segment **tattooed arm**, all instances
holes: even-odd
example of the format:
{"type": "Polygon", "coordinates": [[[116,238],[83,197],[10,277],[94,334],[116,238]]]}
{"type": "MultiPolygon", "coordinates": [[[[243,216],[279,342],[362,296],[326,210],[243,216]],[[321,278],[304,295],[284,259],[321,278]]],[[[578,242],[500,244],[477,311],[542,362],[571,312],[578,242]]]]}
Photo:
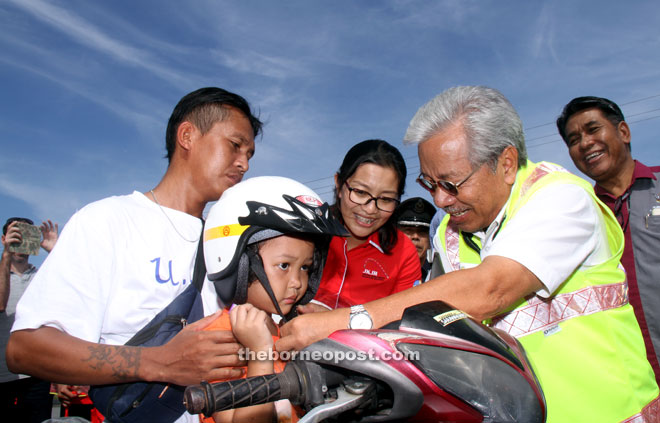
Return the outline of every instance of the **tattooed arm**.
{"type": "Polygon", "coordinates": [[[28,374],[58,383],[77,384],[104,384],[135,381],[159,381],[185,385],[198,383],[204,380],[213,380],[240,377],[241,371],[229,367],[243,365],[237,354],[240,347],[230,331],[200,331],[217,316],[212,315],[189,325],[165,345],[157,347],[141,347],[119,346],[91,343],[69,335],[55,328],[45,327],[15,331],[10,336],[6,354],[8,366],[13,372],[28,374]]]}

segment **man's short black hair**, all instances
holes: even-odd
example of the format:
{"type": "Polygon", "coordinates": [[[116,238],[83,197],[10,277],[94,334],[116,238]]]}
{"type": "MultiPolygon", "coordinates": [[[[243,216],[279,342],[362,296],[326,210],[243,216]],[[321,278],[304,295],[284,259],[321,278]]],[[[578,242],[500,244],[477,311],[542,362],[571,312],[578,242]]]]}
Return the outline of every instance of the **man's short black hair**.
{"type": "Polygon", "coordinates": [[[566,137],[566,125],[571,116],[580,111],[591,108],[596,108],[600,110],[606,118],[616,127],[620,122],[625,120],[622,112],[617,104],[608,99],[599,97],[590,96],[576,97],[568,103],[564,108],[556,123],[559,133],[568,146],[568,141],[566,137]]]}
{"type": "Polygon", "coordinates": [[[27,218],[19,217],[10,217],[6,222],[3,227],[3,235],[6,235],[8,228],[9,225],[13,222],[17,221],[27,223],[31,225],[33,225],[34,224],[32,220],[27,218]]]}
{"type": "Polygon", "coordinates": [[[183,97],[175,107],[169,119],[166,134],[167,161],[171,161],[175,149],[178,126],[185,120],[192,120],[196,126],[203,126],[197,128],[204,134],[209,131],[214,124],[227,118],[229,114],[227,107],[233,107],[242,112],[249,121],[255,138],[261,130],[262,122],[253,114],[247,101],[241,96],[217,87],[205,87],[192,92],[183,97]],[[198,115],[206,109],[213,117],[206,119],[198,115]]]}

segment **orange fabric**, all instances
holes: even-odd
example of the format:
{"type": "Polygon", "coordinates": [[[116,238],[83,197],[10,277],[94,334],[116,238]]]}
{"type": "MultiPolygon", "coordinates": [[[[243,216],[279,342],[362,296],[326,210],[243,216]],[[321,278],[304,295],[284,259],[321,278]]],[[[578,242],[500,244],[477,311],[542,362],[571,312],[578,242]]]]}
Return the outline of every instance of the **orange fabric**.
{"type": "MultiPolygon", "coordinates": [[[[79,392],[77,392],[78,396],[75,398],[71,399],[71,404],[93,405],[91,398],[87,395],[87,391],[88,387],[82,387],[83,389],[79,392]]],[[[90,410],[91,423],[100,423],[105,421],[104,417],[95,407],[90,410]]],[[[57,395],[57,387],[55,383],[51,383],[50,390],[50,394],[57,395]]],[[[69,410],[67,408],[64,413],[64,417],[68,417],[69,410]]]]}
{"type": "MultiPolygon", "coordinates": [[[[229,315],[229,310],[225,309],[220,316],[207,326],[204,330],[232,330],[229,315]]],[[[275,373],[279,373],[283,371],[286,363],[280,360],[275,360],[273,364],[275,373]]],[[[299,420],[297,410],[295,407],[291,406],[291,423],[295,423],[299,420]]],[[[206,417],[202,414],[200,414],[200,422],[205,423],[214,423],[214,419],[211,417],[206,417]]],[[[245,378],[247,374],[247,366],[245,366],[240,368],[243,370],[243,374],[242,378],[245,378]]],[[[279,333],[279,327],[278,329],[278,335],[273,335],[272,337],[274,342],[280,338],[279,333]]],[[[284,423],[282,419],[278,417],[278,423],[284,423]]],[[[215,382],[220,382],[225,380],[216,380],[215,382]]]]}

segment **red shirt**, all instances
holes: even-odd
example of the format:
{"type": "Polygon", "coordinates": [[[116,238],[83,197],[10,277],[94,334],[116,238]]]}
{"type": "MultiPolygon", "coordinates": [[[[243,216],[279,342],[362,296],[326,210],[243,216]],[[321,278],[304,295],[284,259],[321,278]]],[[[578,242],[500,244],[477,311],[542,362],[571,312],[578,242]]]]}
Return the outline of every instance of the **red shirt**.
{"type": "Polygon", "coordinates": [[[342,237],[334,237],[331,241],[327,259],[319,288],[314,300],[332,308],[348,307],[361,304],[387,296],[411,287],[416,281],[421,279],[420,261],[415,247],[405,234],[397,230],[398,239],[390,254],[385,254],[379,245],[377,232],[371,235],[365,243],[347,251],[347,239],[342,237]]]}

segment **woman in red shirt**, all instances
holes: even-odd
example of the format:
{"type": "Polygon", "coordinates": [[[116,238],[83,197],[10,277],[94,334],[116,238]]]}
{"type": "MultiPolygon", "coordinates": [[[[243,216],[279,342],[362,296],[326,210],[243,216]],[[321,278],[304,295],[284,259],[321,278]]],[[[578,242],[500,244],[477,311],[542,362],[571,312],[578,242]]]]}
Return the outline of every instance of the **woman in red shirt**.
{"type": "Polygon", "coordinates": [[[362,304],[409,288],[421,278],[420,264],[415,247],[407,237],[397,229],[393,213],[399,203],[404,190],[407,171],[404,159],[398,149],[383,140],[366,140],[355,145],[347,153],[335,177],[335,202],[331,209],[350,233],[349,237],[333,237],[324,269],[320,286],[312,304],[301,308],[300,312],[325,310],[362,304]]]}

